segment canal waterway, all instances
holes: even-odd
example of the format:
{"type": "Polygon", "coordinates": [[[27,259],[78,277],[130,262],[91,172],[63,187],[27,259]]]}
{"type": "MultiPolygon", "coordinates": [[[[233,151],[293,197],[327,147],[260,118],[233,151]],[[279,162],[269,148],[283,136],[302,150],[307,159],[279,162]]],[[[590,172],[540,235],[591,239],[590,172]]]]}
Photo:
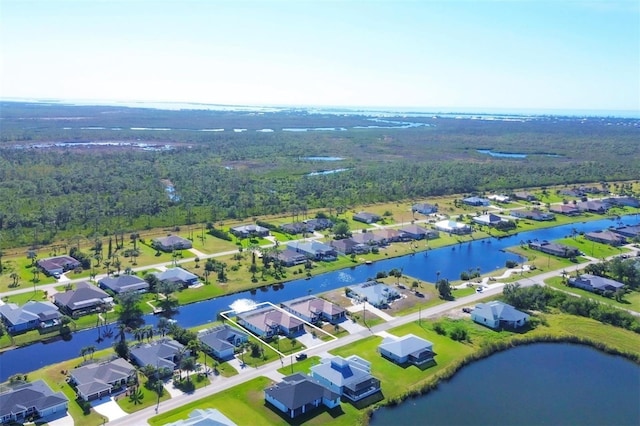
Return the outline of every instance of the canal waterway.
{"type": "MultiPolygon", "coordinates": [[[[281,287],[270,287],[238,293],[179,307],[179,312],[172,317],[183,327],[188,328],[216,320],[218,313],[228,310],[233,302],[240,299],[249,299],[258,303],[267,301],[276,304],[295,298],[311,294],[317,294],[365,281],[376,276],[377,272],[399,269],[406,275],[430,282],[434,282],[438,272],[441,278],[458,279],[461,271],[478,270],[483,274],[503,268],[507,260],[522,260],[517,256],[503,250],[528,240],[552,240],[565,237],[573,232],[588,232],[622,224],[630,225],[638,222],[638,215],[629,215],[616,220],[606,219],[590,222],[577,223],[527,232],[501,239],[491,238],[421,252],[411,255],[377,261],[370,265],[363,265],[284,283],[281,287]]],[[[46,343],[39,343],[6,351],[0,354],[0,381],[4,381],[13,374],[30,372],[47,365],[63,361],[78,356],[82,347],[92,345],[99,349],[107,348],[113,344],[112,338],[98,341],[98,329],[92,329],[73,333],[69,341],[58,340],[46,343]]],[[[157,316],[145,315],[146,324],[154,325],[157,323],[157,316]]],[[[425,249],[425,241],[417,243],[423,245],[420,249],[425,249]]],[[[118,335],[114,330],[114,337],[118,335]]]]}
{"type": "Polygon", "coordinates": [[[386,407],[375,411],[370,426],[401,425],[454,425],[458,426],[495,425],[635,425],[640,424],[640,367],[632,362],[621,357],[608,355],[590,347],[571,344],[551,344],[546,343],[522,346],[499,353],[465,367],[449,380],[427,395],[407,400],[396,407],[386,407]]]}

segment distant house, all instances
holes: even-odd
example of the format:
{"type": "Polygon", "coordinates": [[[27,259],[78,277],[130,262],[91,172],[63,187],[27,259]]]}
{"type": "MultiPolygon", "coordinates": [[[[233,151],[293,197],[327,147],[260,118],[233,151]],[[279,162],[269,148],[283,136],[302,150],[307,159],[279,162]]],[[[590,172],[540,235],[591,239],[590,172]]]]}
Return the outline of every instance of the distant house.
{"type": "Polygon", "coordinates": [[[328,229],[333,227],[334,223],[330,219],[324,218],[315,218],[313,219],[308,219],[302,222],[312,231],[328,229]]]}
{"type": "Polygon", "coordinates": [[[537,197],[531,193],[529,192],[516,192],[513,194],[515,199],[519,200],[528,201],[536,201],[537,197]]]}
{"type": "Polygon", "coordinates": [[[352,220],[368,224],[374,223],[380,220],[381,218],[379,215],[367,212],[360,212],[358,213],[353,215],[352,220]]]}
{"type": "Polygon", "coordinates": [[[164,426],[238,426],[218,410],[211,408],[207,408],[205,409],[195,409],[190,412],[188,418],[165,424],[164,426]]]}
{"type": "Polygon", "coordinates": [[[505,220],[499,216],[491,213],[487,214],[476,216],[472,218],[473,222],[477,223],[477,224],[490,226],[492,227],[497,225],[505,220]]]}
{"type": "Polygon", "coordinates": [[[265,338],[273,337],[281,334],[287,336],[294,336],[304,333],[304,323],[299,319],[279,309],[272,307],[265,307],[238,314],[238,320],[239,324],[259,336],[265,338]]]}
{"type": "Polygon", "coordinates": [[[288,267],[297,265],[305,263],[307,261],[307,257],[304,253],[300,253],[294,250],[288,248],[283,251],[277,254],[277,258],[283,265],[288,267]]]}
{"type": "Polygon", "coordinates": [[[600,201],[594,200],[596,201],[591,201],[577,202],[576,207],[581,211],[585,211],[589,212],[602,214],[606,213],[608,209],[608,205],[600,201]]]}
{"type": "Polygon", "coordinates": [[[640,207],[640,200],[635,197],[624,196],[619,197],[614,197],[608,198],[601,200],[605,203],[609,205],[617,206],[640,207]]]}
{"type": "Polygon", "coordinates": [[[530,210],[515,210],[511,211],[511,216],[523,219],[527,219],[539,221],[547,221],[555,219],[555,214],[551,213],[544,212],[538,209],[532,209],[530,210]]]}
{"type": "Polygon", "coordinates": [[[37,301],[29,301],[21,307],[15,304],[11,303],[0,305],[0,316],[8,332],[12,334],[35,329],[43,329],[58,325],[61,315],[57,307],[52,303],[47,301],[43,302],[37,301]]]}
{"type": "Polygon", "coordinates": [[[150,365],[156,368],[167,369],[172,371],[177,367],[177,363],[180,355],[184,349],[184,345],[172,339],[163,339],[151,343],[141,344],[130,349],[130,359],[141,367],[150,365]]]}
{"type": "Polygon", "coordinates": [[[376,229],[370,232],[383,240],[385,245],[386,244],[400,241],[404,239],[403,234],[400,230],[398,230],[387,228],[380,229],[376,229]]]}
{"type": "Polygon", "coordinates": [[[432,214],[437,212],[438,210],[438,206],[427,203],[417,203],[412,206],[412,211],[426,215],[432,214]]]}
{"type": "Polygon", "coordinates": [[[575,216],[580,214],[580,210],[573,204],[563,204],[559,205],[551,205],[549,208],[550,212],[561,214],[568,216],[575,216]]]}
{"type": "Polygon", "coordinates": [[[357,243],[372,246],[382,246],[386,244],[386,240],[382,235],[371,232],[359,232],[352,234],[351,239],[357,243]]]}
{"type": "Polygon", "coordinates": [[[313,228],[309,226],[302,222],[296,222],[292,223],[289,223],[281,225],[280,228],[283,232],[293,235],[304,233],[309,233],[313,232],[313,228]]]}
{"type": "Polygon", "coordinates": [[[568,281],[568,285],[584,289],[588,291],[594,292],[615,291],[624,287],[624,284],[611,279],[590,274],[583,274],[577,277],[571,277],[568,281]]]}
{"type": "Polygon", "coordinates": [[[438,222],[434,225],[437,230],[451,234],[461,235],[462,234],[468,234],[472,232],[471,226],[469,225],[451,220],[444,220],[438,222]]]}
{"type": "Polygon", "coordinates": [[[287,244],[288,248],[302,254],[306,255],[309,259],[321,261],[332,261],[337,259],[337,251],[331,246],[315,241],[295,241],[287,244]]]}
{"type": "Polygon", "coordinates": [[[247,224],[230,228],[230,232],[234,235],[240,238],[259,237],[264,237],[269,235],[269,229],[258,225],[251,224],[247,224]]]}
{"type": "Polygon", "coordinates": [[[626,238],[618,233],[610,230],[603,230],[601,231],[597,231],[585,233],[584,236],[588,240],[610,245],[614,246],[618,246],[626,244],[627,242],[626,238]]]}
{"type": "Polygon", "coordinates": [[[113,291],[116,294],[120,294],[128,292],[135,292],[142,293],[148,291],[149,285],[145,280],[137,276],[125,274],[115,277],[105,277],[99,280],[98,284],[101,289],[113,291]]]}
{"type": "Polygon", "coordinates": [[[311,411],[323,405],[330,409],[340,405],[340,394],[330,390],[312,378],[301,373],[297,373],[292,375],[284,377],[282,381],[265,389],[265,400],[289,417],[294,418],[311,411]]]}
{"type": "Polygon", "coordinates": [[[434,239],[439,237],[438,231],[423,228],[423,227],[413,224],[398,229],[403,237],[408,238],[415,240],[430,239],[434,239]]]}
{"type": "Polygon", "coordinates": [[[332,324],[336,324],[346,319],[346,313],[345,309],[326,300],[315,296],[305,296],[282,303],[281,307],[287,311],[301,318],[310,323],[317,323],[321,321],[326,321],[332,324]]]}
{"type": "Polygon", "coordinates": [[[574,257],[580,255],[580,251],[574,247],[568,246],[561,244],[553,243],[545,240],[540,242],[536,241],[528,243],[529,248],[549,254],[561,257],[566,258],[574,257]]]}
{"type": "Polygon", "coordinates": [[[248,341],[248,334],[236,328],[225,324],[220,326],[204,330],[198,331],[198,339],[202,344],[205,350],[214,357],[220,360],[225,360],[233,358],[236,347],[248,341]]]}
{"type": "Polygon", "coordinates": [[[167,281],[175,284],[181,287],[187,287],[198,283],[198,277],[190,272],[178,267],[174,268],[169,268],[162,272],[154,273],[154,274],[159,281],[167,281]]]}
{"type": "Polygon", "coordinates": [[[369,281],[360,284],[347,287],[347,296],[354,299],[359,302],[367,302],[373,306],[379,308],[387,307],[391,302],[400,297],[399,293],[392,287],[373,281],[369,281]]]}
{"type": "Polygon", "coordinates": [[[634,238],[640,237],[640,225],[634,225],[632,226],[625,226],[612,229],[612,231],[622,236],[633,239],[634,238]]]}
{"type": "Polygon", "coordinates": [[[189,240],[176,235],[169,235],[169,236],[157,238],[153,239],[151,245],[155,248],[162,251],[169,252],[176,250],[188,249],[192,248],[192,242],[189,240]]]}
{"type": "Polygon", "coordinates": [[[330,244],[337,252],[344,255],[348,255],[353,253],[358,254],[368,253],[371,249],[369,245],[367,244],[358,243],[351,238],[345,238],[347,239],[335,240],[331,241],[330,244]]]}
{"type": "Polygon", "coordinates": [[[48,276],[58,276],[69,270],[73,270],[81,266],[81,262],[74,258],[69,256],[55,256],[57,257],[52,257],[40,259],[36,262],[37,266],[48,276]]]}
{"type": "Polygon", "coordinates": [[[371,374],[371,364],[362,358],[353,355],[345,359],[339,356],[321,360],[320,364],[315,365],[311,367],[311,376],[315,379],[322,385],[334,392],[341,395],[351,401],[355,402],[380,391],[380,381],[371,374]]]}
{"type": "Polygon", "coordinates": [[[378,347],[378,350],[382,356],[398,364],[412,364],[418,366],[423,365],[429,362],[433,361],[434,356],[433,349],[433,344],[429,341],[411,334],[400,337],[386,337],[378,347]]]}
{"type": "Polygon", "coordinates": [[[135,380],[136,376],[136,369],[132,364],[121,358],[117,358],[108,362],[89,364],[74,369],[70,371],[70,379],[76,390],[79,397],[86,401],[97,399],[121,389],[131,380],[135,380]]]}
{"type": "Polygon", "coordinates": [[[475,322],[489,327],[495,329],[506,326],[512,328],[517,328],[523,326],[528,320],[529,316],[526,314],[517,310],[510,305],[499,301],[492,301],[487,303],[478,303],[471,313],[471,319],[475,322]]]}
{"type": "Polygon", "coordinates": [[[110,306],[113,302],[113,298],[103,290],[93,285],[86,282],[81,282],[76,285],[76,289],[54,294],[54,303],[64,312],[72,316],[77,316],[91,313],[101,306],[106,305],[110,306]]]}
{"type": "Polygon", "coordinates": [[[506,195],[498,194],[493,194],[486,197],[490,200],[497,201],[495,202],[502,203],[506,203],[510,201],[510,197],[506,195]]]}
{"type": "Polygon", "coordinates": [[[14,422],[20,424],[26,423],[28,417],[34,415],[42,418],[53,414],[62,413],[66,413],[68,406],[68,398],[61,392],[55,392],[41,379],[36,381],[16,386],[0,393],[0,422],[4,424],[14,422]]]}
{"type": "Polygon", "coordinates": [[[490,201],[488,199],[475,196],[474,196],[463,199],[462,201],[464,204],[472,206],[488,206],[490,205],[490,201]]]}

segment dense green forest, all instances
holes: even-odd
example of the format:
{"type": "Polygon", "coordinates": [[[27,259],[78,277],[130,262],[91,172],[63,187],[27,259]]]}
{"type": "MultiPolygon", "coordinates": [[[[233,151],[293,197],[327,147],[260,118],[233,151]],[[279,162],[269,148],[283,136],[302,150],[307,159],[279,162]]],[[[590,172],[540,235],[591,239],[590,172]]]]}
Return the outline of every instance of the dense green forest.
{"type": "Polygon", "coordinates": [[[368,115],[312,114],[299,110],[268,112],[232,111],[177,111],[101,106],[71,106],[2,102],[1,106],[0,173],[0,248],[47,243],[77,234],[90,235],[219,220],[288,212],[296,208],[345,207],[383,201],[422,199],[437,195],[469,193],[558,184],[640,179],[640,119],[540,117],[504,121],[435,116],[376,118],[368,115]],[[497,158],[477,152],[487,148],[497,152],[527,154],[526,158],[497,158]],[[318,161],[308,157],[341,157],[340,161],[318,161]],[[345,129],[341,130],[284,131],[304,128],[345,129]],[[338,169],[342,171],[325,174],[308,174],[338,169]],[[166,191],[171,184],[176,192],[166,191]]]}

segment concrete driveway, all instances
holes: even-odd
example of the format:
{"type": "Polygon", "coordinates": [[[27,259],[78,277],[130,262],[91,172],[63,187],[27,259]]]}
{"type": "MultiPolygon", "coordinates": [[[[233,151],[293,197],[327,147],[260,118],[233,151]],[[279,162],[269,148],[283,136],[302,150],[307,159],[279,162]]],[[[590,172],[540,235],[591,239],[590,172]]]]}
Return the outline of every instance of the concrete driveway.
{"type": "Polygon", "coordinates": [[[101,399],[92,401],[91,404],[92,407],[96,412],[105,417],[110,421],[111,421],[127,416],[127,413],[123,411],[120,407],[116,402],[112,396],[108,397],[104,397],[101,399]]]}

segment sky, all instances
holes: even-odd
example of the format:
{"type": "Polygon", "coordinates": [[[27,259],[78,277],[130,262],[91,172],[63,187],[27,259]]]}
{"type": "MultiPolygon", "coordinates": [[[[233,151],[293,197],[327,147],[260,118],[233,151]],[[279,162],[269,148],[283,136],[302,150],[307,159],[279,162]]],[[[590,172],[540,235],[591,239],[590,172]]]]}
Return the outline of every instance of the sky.
{"type": "Polygon", "coordinates": [[[640,0],[629,0],[265,0],[261,1],[221,0],[0,0],[0,99],[35,99],[185,102],[237,105],[292,105],[432,108],[574,110],[640,110],[640,0]]]}

